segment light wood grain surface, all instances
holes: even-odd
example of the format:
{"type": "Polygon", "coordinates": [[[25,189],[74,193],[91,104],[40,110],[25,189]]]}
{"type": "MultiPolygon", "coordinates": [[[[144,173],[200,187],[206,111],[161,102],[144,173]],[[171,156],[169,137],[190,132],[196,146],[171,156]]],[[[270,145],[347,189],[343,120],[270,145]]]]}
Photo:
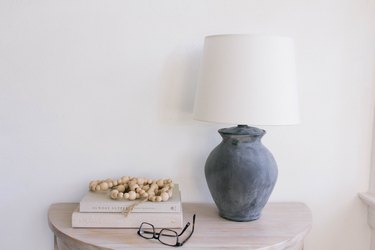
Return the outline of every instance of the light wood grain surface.
{"type": "MultiPolygon", "coordinates": [[[[183,203],[184,223],[192,220],[192,215],[196,213],[196,222],[194,234],[181,249],[270,249],[274,250],[289,249],[291,250],[303,248],[303,242],[311,227],[312,221],[311,213],[308,207],[302,203],[268,203],[264,210],[260,219],[255,221],[247,222],[235,222],[224,219],[220,217],[214,204],[198,203],[183,203]]],[[[149,240],[141,238],[137,234],[137,229],[79,229],[71,227],[71,215],[73,211],[78,205],[77,203],[59,203],[50,205],[48,215],[49,225],[55,236],[55,249],[64,250],[73,249],[71,250],[112,249],[116,250],[125,249],[172,249],[162,244],[157,240],[149,240]]]]}

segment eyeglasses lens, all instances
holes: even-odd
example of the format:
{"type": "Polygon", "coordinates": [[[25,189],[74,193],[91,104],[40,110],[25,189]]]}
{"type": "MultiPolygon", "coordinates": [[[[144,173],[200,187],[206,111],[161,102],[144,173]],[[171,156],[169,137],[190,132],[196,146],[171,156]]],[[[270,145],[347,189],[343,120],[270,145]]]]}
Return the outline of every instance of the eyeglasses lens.
{"type": "Polygon", "coordinates": [[[164,229],[160,231],[159,237],[159,241],[167,245],[174,246],[177,244],[178,238],[177,232],[174,231],[169,229],[164,229]]]}
{"type": "Polygon", "coordinates": [[[152,239],[154,234],[154,228],[151,224],[147,223],[142,223],[141,228],[140,226],[139,232],[141,236],[147,239],[152,239]]]}

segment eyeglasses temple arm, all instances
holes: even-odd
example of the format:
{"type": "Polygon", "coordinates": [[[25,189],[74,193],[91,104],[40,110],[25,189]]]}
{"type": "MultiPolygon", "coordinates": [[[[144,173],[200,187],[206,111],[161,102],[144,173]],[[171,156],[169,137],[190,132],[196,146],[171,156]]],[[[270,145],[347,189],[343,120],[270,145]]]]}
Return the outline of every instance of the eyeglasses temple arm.
{"type": "MultiPolygon", "coordinates": [[[[178,245],[181,246],[192,236],[192,235],[194,231],[195,223],[195,219],[196,215],[194,213],[193,217],[193,221],[192,230],[189,236],[178,245]]],[[[184,231],[185,231],[187,227],[183,230],[184,231]]]]}
{"type": "Polygon", "coordinates": [[[190,225],[190,222],[188,222],[185,226],[183,230],[182,230],[180,234],[177,235],[180,236],[187,230],[187,229],[190,225]]]}

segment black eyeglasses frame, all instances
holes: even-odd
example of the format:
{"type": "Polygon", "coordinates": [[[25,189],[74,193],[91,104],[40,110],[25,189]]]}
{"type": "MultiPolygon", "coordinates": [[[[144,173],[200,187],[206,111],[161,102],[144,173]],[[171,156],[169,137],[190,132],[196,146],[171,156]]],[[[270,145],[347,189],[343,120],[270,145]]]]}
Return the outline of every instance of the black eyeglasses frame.
{"type": "Polygon", "coordinates": [[[190,225],[190,222],[187,223],[183,229],[179,234],[175,231],[171,229],[167,228],[163,228],[159,231],[161,232],[156,232],[155,229],[154,225],[151,224],[146,222],[142,222],[137,232],[137,234],[143,238],[147,239],[155,239],[159,240],[159,242],[165,245],[175,247],[179,247],[183,245],[192,235],[194,231],[196,214],[194,214],[193,217],[193,221],[192,230],[188,237],[180,243],[179,239],[179,235],[180,237],[187,229],[190,225]],[[169,244],[160,240],[160,235],[165,236],[172,237],[176,237],[176,243],[174,244],[169,244]],[[143,225],[148,225],[152,231],[145,231],[143,229],[141,233],[141,230],[143,225]],[[152,234],[152,238],[150,236],[149,238],[144,236],[143,234],[152,234]],[[164,233],[166,232],[170,232],[174,235],[164,233]]]}

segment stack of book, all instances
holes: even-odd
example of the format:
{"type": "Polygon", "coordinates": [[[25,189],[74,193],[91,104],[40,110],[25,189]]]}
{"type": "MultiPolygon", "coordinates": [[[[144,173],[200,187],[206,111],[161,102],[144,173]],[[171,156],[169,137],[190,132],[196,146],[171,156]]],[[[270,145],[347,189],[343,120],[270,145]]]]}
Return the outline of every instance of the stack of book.
{"type": "Polygon", "coordinates": [[[156,228],[181,228],[183,225],[183,218],[181,200],[181,195],[178,184],[174,184],[172,197],[168,201],[162,202],[151,202],[149,201],[141,202],[135,206],[133,210],[127,214],[123,212],[137,201],[121,200],[114,200],[110,199],[109,195],[89,191],[82,199],[79,204],[79,207],[72,213],[72,227],[77,228],[138,228],[142,222],[147,222],[151,224],[156,228]]]}

